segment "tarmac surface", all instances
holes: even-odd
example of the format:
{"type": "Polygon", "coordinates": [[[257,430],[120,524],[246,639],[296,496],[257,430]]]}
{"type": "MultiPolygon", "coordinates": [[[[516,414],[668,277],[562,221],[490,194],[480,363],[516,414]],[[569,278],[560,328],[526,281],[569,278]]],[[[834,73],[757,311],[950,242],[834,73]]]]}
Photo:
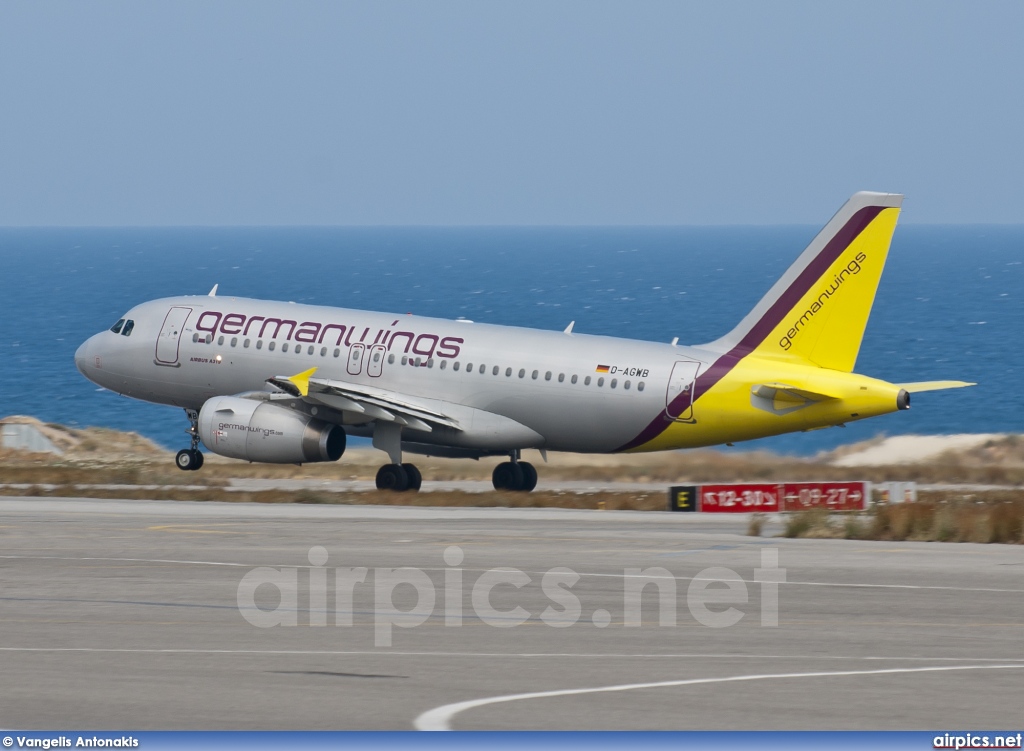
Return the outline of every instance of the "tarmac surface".
{"type": "Polygon", "coordinates": [[[747,517],[642,512],[123,501],[0,497],[0,726],[9,728],[174,729],[1020,729],[1024,723],[1024,546],[781,539],[779,520],[770,520],[761,538],[746,536],[747,517]],[[638,614],[635,594],[645,584],[638,614]]]}

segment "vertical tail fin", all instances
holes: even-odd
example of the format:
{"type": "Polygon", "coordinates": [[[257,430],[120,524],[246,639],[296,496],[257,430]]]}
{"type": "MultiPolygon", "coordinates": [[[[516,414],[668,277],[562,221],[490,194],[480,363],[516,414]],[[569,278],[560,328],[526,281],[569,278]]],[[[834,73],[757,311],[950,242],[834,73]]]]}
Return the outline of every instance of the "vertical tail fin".
{"type": "Polygon", "coordinates": [[[890,245],[903,197],[898,194],[858,192],[836,213],[794,263],[744,319],[726,336],[705,346],[740,357],[753,353],[761,356],[803,360],[825,368],[847,372],[853,369],[890,245]]]}

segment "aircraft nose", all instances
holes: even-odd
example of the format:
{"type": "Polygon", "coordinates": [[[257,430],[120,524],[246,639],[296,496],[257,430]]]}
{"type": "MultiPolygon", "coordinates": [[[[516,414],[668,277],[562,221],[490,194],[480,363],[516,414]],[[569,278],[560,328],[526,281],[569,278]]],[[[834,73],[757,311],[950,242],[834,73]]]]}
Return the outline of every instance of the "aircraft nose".
{"type": "Polygon", "coordinates": [[[82,343],[76,351],[74,358],[76,367],[82,374],[88,376],[86,368],[91,364],[89,360],[91,356],[92,343],[94,337],[91,337],[82,343]]]}

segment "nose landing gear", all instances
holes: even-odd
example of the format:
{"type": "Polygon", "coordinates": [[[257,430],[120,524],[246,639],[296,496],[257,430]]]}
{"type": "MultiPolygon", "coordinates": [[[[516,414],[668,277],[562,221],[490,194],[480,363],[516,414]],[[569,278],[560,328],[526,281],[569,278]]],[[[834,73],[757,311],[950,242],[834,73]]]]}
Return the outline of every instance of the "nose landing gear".
{"type": "Polygon", "coordinates": [[[191,436],[191,445],[189,449],[182,449],[176,454],[175,461],[177,467],[182,470],[189,471],[199,470],[204,465],[204,457],[201,451],[198,450],[200,440],[198,432],[198,413],[194,410],[185,409],[186,413],[190,422],[190,427],[185,431],[191,436]]]}

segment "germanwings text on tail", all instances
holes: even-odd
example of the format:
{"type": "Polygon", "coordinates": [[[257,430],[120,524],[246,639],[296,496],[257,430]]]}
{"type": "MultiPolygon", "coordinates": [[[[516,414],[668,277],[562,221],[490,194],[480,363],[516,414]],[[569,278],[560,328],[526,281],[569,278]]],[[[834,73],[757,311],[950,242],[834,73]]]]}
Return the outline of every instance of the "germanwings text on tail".
{"type": "Polygon", "coordinates": [[[910,393],[971,385],[957,380],[894,384],[852,372],[900,210],[902,195],[862,192],[851,198],[734,330],[712,343],[684,346],[573,333],[572,327],[556,332],[345,309],[216,296],[185,296],[142,303],[80,346],[75,357],[77,368],[94,383],[129,397],[184,408],[190,422],[191,446],[177,453],[178,467],[195,471],[204,464],[199,442],[215,453],[247,461],[282,463],[336,461],[344,454],[348,435],[367,437],[390,458],[377,474],[377,488],[399,491],[420,489],[421,473],[404,454],[458,457],[509,456],[493,470],[496,489],[530,491],[537,484],[537,470],[520,456],[523,450],[611,453],[699,447],[837,425],[910,407],[910,393]]]}

